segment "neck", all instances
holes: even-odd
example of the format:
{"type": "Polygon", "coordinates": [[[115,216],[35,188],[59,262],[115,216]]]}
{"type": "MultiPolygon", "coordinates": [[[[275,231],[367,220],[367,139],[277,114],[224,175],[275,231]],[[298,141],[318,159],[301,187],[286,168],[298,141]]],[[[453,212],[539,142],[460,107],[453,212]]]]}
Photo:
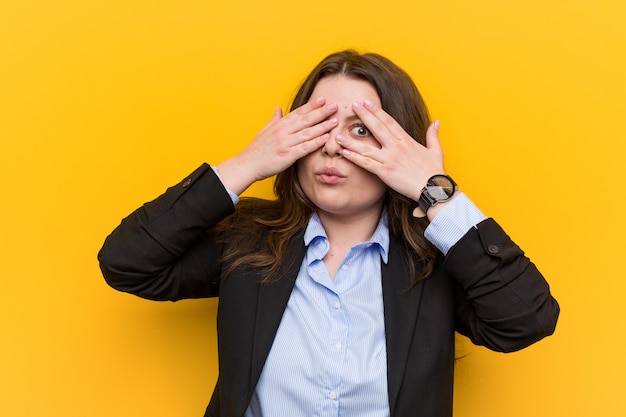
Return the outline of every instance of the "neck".
{"type": "Polygon", "coordinates": [[[331,247],[334,245],[338,245],[342,247],[350,247],[355,244],[368,241],[374,232],[379,222],[380,216],[382,209],[382,203],[374,209],[348,216],[344,215],[338,215],[319,210],[318,215],[325,230],[331,247]]]}
{"type": "Polygon", "coordinates": [[[359,243],[367,241],[371,238],[378,224],[382,208],[382,203],[376,209],[358,213],[352,216],[340,216],[330,213],[318,210],[318,215],[326,232],[329,243],[329,250],[323,260],[331,278],[334,280],[337,269],[342,261],[345,257],[352,246],[359,243]]]}

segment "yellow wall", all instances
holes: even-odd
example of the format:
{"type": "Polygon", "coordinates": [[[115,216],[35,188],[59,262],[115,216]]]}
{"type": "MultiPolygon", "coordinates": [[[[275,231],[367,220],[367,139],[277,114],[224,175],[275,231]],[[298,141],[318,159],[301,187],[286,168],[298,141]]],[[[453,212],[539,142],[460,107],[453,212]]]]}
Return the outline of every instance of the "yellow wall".
{"type": "MultiPolygon", "coordinates": [[[[563,309],[556,335],[524,351],[504,356],[461,342],[461,351],[468,356],[458,363],[455,406],[456,417],[623,416],[626,366],[624,331],[626,284],[624,266],[626,141],[626,3],[622,0],[531,0],[515,2],[496,0],[362,1],[227,0],[2,0],[0,7],[0,257],[2,300],[0,307],[0,416],[201,416],[216,378],[215,300],[153,303],[112,291],[101,278],[95,258],[102,241],[122,217],[205,161],[216,163],[242,148],[270,117],[275,105],[286,105],[297,83],[325,54],[347,47],[379,52],[393,59],[413,76],[429,104],[432,115],[442,120],[441,132],[448,170],[485,212],[499,220],[546,274],[563,309]]],[[[265,183],[250,192],[267,196],[270,189],[265,183]]]]}

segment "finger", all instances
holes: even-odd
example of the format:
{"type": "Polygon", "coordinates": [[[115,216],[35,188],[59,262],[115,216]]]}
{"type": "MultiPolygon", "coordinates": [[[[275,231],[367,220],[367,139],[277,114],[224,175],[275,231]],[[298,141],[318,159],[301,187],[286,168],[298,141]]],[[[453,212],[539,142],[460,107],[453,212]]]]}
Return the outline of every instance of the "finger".
{"type": "Polygon", "coordinates": [[[368,129],[372,135],[381,146],[386,146],[392,139],[392,135],[384,121],[379,118],[378,115],[365,108],[362,103],[355,102],[352,107],[354,112],[368,129]]]}
{"type": "Polygon", "coordinates": [[[351,150],[344,147],[341,152],[343,157],[349,161],[366,170],[380,177],[380,172],[382,169],[382,164],[378,161],[373,158],[351,150]]]}
{"type": "Polygon", "coordinates": [[[315,109],[322,107],[326,102],[325,97],[321,96],[314,99],[308,101],[299,107],[293,110],[290,114],[295,114],[300,115],[305,114],[315,109]]]}
{"type": "Polygon", "coordinates": [[[294,161],[306,156],[311,153],[315,151],[321,147],[327,142],[330,137],[329,133],[324,133],[323,135],[315,137],[309,140],[301,142],[291,148],[291,154],[294,161]]]}
{"type": "Polygon", "coordinates": [[[341,147],[350,151],[379,162],[382,162],[381,158],[382,154],[380,151],[382,149],[378,146],[361,140],[355,140],[347,136],[338,134],[335,138],[336,141],[341,147]]]}
{"type": "Polygon", "coordinates": [[[325,112],[324,109],[328,104],[325,97],[321,96],[310,100],[304,104],[297,108],[291,111],[287,116],[293,119],[303,118],[306,124],[308,120],[314,118],[316,114],[325,112]]]}
{"type": "Polygon", "coordinates": [[[271,122],[276,121],[282,118],[283,116],[282,108],[277,106],[275,109],[271,122]]]}
{"type": "Polygon", "coordinates": [[[405,137],[410,138],[404,129],[391,115],[384,111],[384,109],[368,100],[365,100],[363,104],[366,109],[371,113],[375,115],[389,131],[393,136],[394,139],[401,139],[405,137]]]}
{"type": "Polygon", "coordinates": [[[329,132],[333,129],[338,125],[338,119],[334,117],[329,119],[322,121],[310,127],[305,128],[301,130],[294,135],[292,135],[293,139],[293,144],[297,144],[305,141],[313,139],[329,132]]]}
{"type": "Polygon", "coordinates": [[[440,124],[440,120],[435,120],[428,128],[426,134],[426,144],[427,148],[438,152],[442,154],[442,151],[438,134],[440,124]]]}
{"type": "Polygon", "coordinates": [[[271,119],[265,125],[261,130],[259,133],[264,132],[270,129],[274,124],[274,123],[278,121],[283,117],[282,110],[278,105],[274,110],[274,112],[271,119]]]}
{"type": "Polygon", "coordinates": [[[398,140],[410,137],[394,118],[377,105],[366,99],[363,103],[355,103],[354,107],[357,114],[372,133],[383,146],[387,146],[398,140]]]}
{"type": "Polygon", "coordinates": [[[308,128],[317,124],[327,119],[334,114],[337,110],[337,103],[329,103],[321,107],[314,108],[307,112],[299,114],[294,115],[295,119],[293,126],[293,132],[308,128]]]}

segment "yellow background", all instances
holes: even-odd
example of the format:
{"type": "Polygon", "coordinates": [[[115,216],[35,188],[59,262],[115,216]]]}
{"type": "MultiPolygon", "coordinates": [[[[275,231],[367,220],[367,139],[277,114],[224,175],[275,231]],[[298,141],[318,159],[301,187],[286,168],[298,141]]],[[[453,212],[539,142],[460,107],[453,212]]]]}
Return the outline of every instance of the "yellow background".
{"type": "MultiPolygon", "coordinates": [[[[347,47],[384,54],[411,73],[435,117],[442,120],[441,134],[448,170],[484,212],[496,218],[542,269],[561,305],[562,315],[555,335],[524,351],[503,356],[461,341],[460,353],[468,355],[457,364],[455,411],[456,417],[549,416],[626,416],[626,363],[624,329],[626,297],[624,195],[626,145],[626,3],[622,0],[528,0],[523,2],[448,0],[375,1],[113,0],[2,0],[0,7],[0,263],[2,296],[0,307],[0,416],[201,416],[216,379],[215,299],[156,304],[108,289],[100,275],[95,256],[105,237],[127,213],[178,181],[203,161],[217,163],[241,149],[271,116],[275,105],[286,106],[301,78],[326,54],[347,47]]],[[[248,192],[269,197],[266,182],[248,192]]]]}

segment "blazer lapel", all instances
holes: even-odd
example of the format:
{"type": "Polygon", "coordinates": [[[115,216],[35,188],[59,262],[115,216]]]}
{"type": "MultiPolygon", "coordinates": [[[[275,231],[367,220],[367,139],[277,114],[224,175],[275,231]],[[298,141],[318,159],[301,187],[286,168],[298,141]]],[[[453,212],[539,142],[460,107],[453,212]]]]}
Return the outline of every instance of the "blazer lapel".
{"type": "Polygon", "coordinates": [[[254,338],[254,345],[252,349],[251,384],[250,391],[254,390],[257,383],[270,350],[297,277],[306,249],[304,245],[302,233],[293,238],[289,243],[284,257],[287,261],[281,267],[274,282],[267,284],[260,283],[257,302],[257,311],[254,338]]]}
{"type": "MultiPolygon", "coordinates": [[[[423,282],[411,289],[412,277],[408,272],[405,261],[398,245],[392,240],[390,244],[389,262],[381,266],[385,322],[389,402],[392,415],[404,375],[418,314],[422,292],[423,282]]],[[[306,251],[302,235],[297,235],[289,244],[285,259],[291,260],[280,268],[276,281],[269,284],[259,284],[259,288],[250,380],[250,393],[254,390],[259,378],[275,337],[306,251]]]]}
{"type": "Polygon", "coordinates": [[[386,338],[388,386],[390,410],[392,415],[404,375],[418,316],[423,286],[423,280],[415,288],[411,288],[413,278],[409,272],[399,246],[391,239],[390,246],[389,262],[382,265],[382,280],[386,338]]]}

